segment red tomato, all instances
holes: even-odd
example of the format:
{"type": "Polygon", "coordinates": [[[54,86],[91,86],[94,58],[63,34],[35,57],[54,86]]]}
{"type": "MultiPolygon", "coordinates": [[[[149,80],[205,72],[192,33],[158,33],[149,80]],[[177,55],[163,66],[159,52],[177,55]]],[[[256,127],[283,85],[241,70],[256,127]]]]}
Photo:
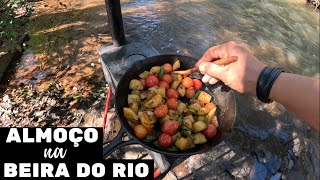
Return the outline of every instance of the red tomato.
{"type": "Polygon", "coordinates": [[[163,65],[164,69],[164,72],[167,73],[167,74],[172,72],[173,68],[171,64],[167,63],[163,65]]]}
{"type": "Polygon", "coordinates": [[[165,134],[161,134],[158,139],[158,144],[163,147],[168,147],[172,145],[173,143],[172,137],[169,135],[165,134]]]}
{"type": "Polygon", "coordinates": [[[162,80],[168,83],[169,84],[171,84],[173,80],[171,76],[172,75],[166,74],[164,74],[162,80]]]}
{"type": "Polygon", "coordinates": [[[191,99],[191,97],[192,99],[195,94],[195,90],[192,88],[190,88],[186,90],[186,94],[185,95],[186,97],[191,99]]]}
{"type": "Polygon", "coordinates": [[[173,98],[178,99],[179,95],[178,91],[175,89],[171,89],[171,88],[167,90],[166,94],[167,98],[173,98]]]}
{"type": "Polygon", "coordinates": [[[152,136],[153,134],[153,128],[147,128],[147,135],[152,136]]]}
{"type": "Polygon", "coordinates": [[[159,84],[159,81],[157,77],[153,75],[151,75],[147,77],[145,81],[146,86],[149,88],[155,86],[159,84]]]}
{"type": "Polygon", "coordinates": [[[171,98],[167,100],[166,104],[168,108],[169,109],[176,110],[179,104],[177,100],[178,99],[172,98],[171,98]]]}
{"type": "Polygon", "coordinates": [[[182,81],[183,86],[188,89],[189,88],[193,87],[193,82],[191,78],[187,77],[185,77],[182,81]]]}
{"type": "Polygon", "coordinates": [[[177,121],[173,120],[167,120],[169,121],[165,121],[162,126],[162,131],[164,134],[173,135],[175,134],[179,126],[179,123],[177,121]]]}
{"type": "Polygon", "coordinates": [[[170,87],[170,86],[167,82],[163,81],[160,81],[159,84],[159,86],[165,88],[167,91],[170,87]]]}
{"type": "Polygon", "coordinates": [[[216,127],[213,125],[212,124],[208,124],[206,130],[205,128],[202,132],[206,137],[211,138],[215,136],[217,132],[217,127],[216,127]]]}
{"type": "Polygon", "coordinates": [[[197,79],[193,79],[192,82],[193,80],[193,89],[195,90],[199,90],[201,88],[202,84],[202,82],[201,81],[197,79]]]}
{"type": "Polygon", "coordinates": [[[154,111],[156,117],[159,118],[163,118],[167,115],[168,111],[167,105],[161,105],[157,107],[154,111]]]}

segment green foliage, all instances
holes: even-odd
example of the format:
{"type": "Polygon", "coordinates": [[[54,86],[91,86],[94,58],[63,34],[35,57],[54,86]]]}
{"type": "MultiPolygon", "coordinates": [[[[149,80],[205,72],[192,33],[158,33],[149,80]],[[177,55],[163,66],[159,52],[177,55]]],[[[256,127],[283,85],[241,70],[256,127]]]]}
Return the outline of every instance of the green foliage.
{"type": "Polygon", "coordinates": [[[26,21],[28,16],[30,16],[34,9],[26,0],[0,0],[0,45],[5,39],[10,40],[11,44],[14,49],[17,49],[17,42],[19,37],[21,37],[21,27],[26,21]]]}

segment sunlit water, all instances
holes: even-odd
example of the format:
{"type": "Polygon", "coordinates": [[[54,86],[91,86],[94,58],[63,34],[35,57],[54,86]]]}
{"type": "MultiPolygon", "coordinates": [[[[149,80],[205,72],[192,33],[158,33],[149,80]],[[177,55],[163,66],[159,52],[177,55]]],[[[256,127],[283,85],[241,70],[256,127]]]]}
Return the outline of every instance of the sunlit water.
{"type": "MultiPolygon", "coordinates": [[[[162,54],[172,53],[189,55],[198,58],[211,46],[219,44],[233,40],[247,44],[256,56],[265,64],[283,67],[288,72],[296,73],[309,76],[319,77],[319,10],[314,12],[312,7],[302,0],[234,0],[230,1],[226,0],[171,0],[167,1],[159,0],[122,0],[122,7],[124,25],[126,34],[146,41],[153,46],[162,54]]],[[[281,144],[273,146],[266,150],[278,157],[276,162],[264,161],[276,169],[280,167],[275,164],[281,164],[281,168],[285,167],[286,155],[279,153],[274,153],[273,150],[287,154],[293,150],[283,145],[293,139],[298,139],[302,149],[301,158],[308,157],[304,161],[313,171],[311,177],[319,177],[318,173],[319,163],[319,140],[317,134],[277,103],[267,104],[262,104],[253,97],[237,94],[237,117],[235,129],[250,135],[245,140],[252,137],[260,139],[262,143],[274,136],[281,144]]],[[[239,144],[236,136],[230,141],[239,144]]],[[[297,167],[302,169],[307,167],[297,167]]]]}

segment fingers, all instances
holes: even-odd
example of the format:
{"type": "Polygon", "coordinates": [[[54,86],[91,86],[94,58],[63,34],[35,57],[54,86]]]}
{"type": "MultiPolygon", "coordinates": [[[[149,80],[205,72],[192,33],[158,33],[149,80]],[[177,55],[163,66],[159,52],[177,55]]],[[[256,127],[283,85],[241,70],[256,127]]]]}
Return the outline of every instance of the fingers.
{"type": "Polygon", "coordinates": [[[219,80],[210,76],[206,74],[205,74],[202,79],[203,82],[205,83],[214,84],[218,82],[219,80]]]}
{"type": "Polygon", "coordinates": [[[218,82],[219,80],[215,78],[211,78],[209,81],[209,84],[213,85],[214,84],[218,82]]]}
{"type": "Polygon", "coordinates": [[[199,60],[196,64],[197,68],[201,63],[206,62],[210,62],[214,60],[223,58],[228,57],[227,47],[226,44],[221,44],[223,45],[219,45],[209,48],[199,60]]]}
{"type": "MultiPolygon", "coordinates": [[[[207,62],[203,62],[205,63],[201,63],[199,67],[199,71],[203,74],[205,74],[212,77],[220,80],[224,78],[224,74],[228,71],[229,66],[220,66],[213,63],[207,62]]],[[[205,80],[207,80],[209,81],[207,77],[205,80]]]]}

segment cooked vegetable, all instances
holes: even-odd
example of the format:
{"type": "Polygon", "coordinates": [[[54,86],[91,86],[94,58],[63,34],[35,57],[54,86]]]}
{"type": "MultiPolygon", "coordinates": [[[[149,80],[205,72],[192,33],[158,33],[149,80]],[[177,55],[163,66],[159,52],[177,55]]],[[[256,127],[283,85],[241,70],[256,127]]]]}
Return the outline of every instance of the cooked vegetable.
{"type": "Polygon", "coordinates": [[[191,80],[193,81],[193,88],[194,90],[198,90],[201,89],[202,83],[199,79],[195,79],[191,80]]]}
{"type": "Polygon", "coordinates": [[[164,74],[162,80],[168,83],[169,84],[171,84],[173,80],[171,76],[172,75],[166,74],[164,74]]]}
{"type": "Polygon", "coordinates": [[[160,68],[159,78],[162,79],[164,74],[164,67],[162,65],[160,68]]]}
{"type": "Polygon", "coordinates": [[[193,87],[193,82],[191,78],[189,77],[185,77],[182,81],[183,86],[188,89],[189,88],[193,87]]]}
{"type": "Polygon", "coordinates": [[[199,132],[197,132],[196,134],[195,132],[194,139],[194,144],[202,144],[207,142],[207,140],[204,134],[203,134],[199,132]]]}
{"type": "Polygon", "coordinates": [[[177,132],[177,133],[172,136],[171,136],[174,142],[178,139],[176,138],[180,138],[181,137],[181,133],[179,132],[177,132]]]}
{"type": "Polygon", "coordinates": [[[178,99],[179,95],[177,90],[175,89],[170,88],[170,89],[167,90],[166,94],[167,98],[173,98],[178,99]]]}
{"type": "Polygon", "coordinates": [[[194,97],[195,93],[195,90],[191,88],[190,88],[186,90],[186,92],[185,96],[190,99],[194,97]]]}
{"type": "Polygon", "coordinates": [[[145,71],[139,74],[139,79],[132,79],[129,84],[131,91],[127,98],[128,106],[123,109],[125,118],[127,119],[129,124],[133,129],[136,136],[146,142],[158,141],[158,145],[169,151],[184,151],[195,147],[195,144],[201,144],[206,142],[208,138],[215,136],[218,124],[217,118],[215,115],[216,105],[210,102],[212,96],[200,90],[202,84],[201,80],[188,78],[178,74],[172,74],[171,72],[179,68],[180,64],[179,59],[172,65],[167,63],[162,66],[154,66],[149,71],[145,71]],[[158,120],[162,128],[159,136],[159,132],[155,132],[155,127],[158,120]],[[179,99],[179,97],[188,97],[183,99],[179,99]],[[185,99],[189,101],[184,103],[185,99]]]}
{"type": "Polygon", "coordinates": [[[217,131],[217,127],[211,124],[208,124],[206,129],[205,129],[202,131],[205,136],[209,138],[212,138],[216,135],[217,131]]]}
{"type": "Polygon", "coordinates": [[[169,98],[171,99],[168,99],[166,103],[168,107],[168,109],[176,110],[179,104],[177,100],[178,99],[173,98],[169,98]]]}
{"type": "Polygon", "coordinates": [[[169,121],[165,121],[162,126],[162,131],[164,134],[173,135],[177,132],[177,130],[179,127],[179,123],[177,121],[173,120],[167,120],[169,121]]]}
{"type": "Polygon", "coordinates": [[[178,88],[178,92],[181,97],[184,97],[186,92],[186,89],[185,88],[181,83],[178,88]]]}
{"type": "Polygon", "coordinates": [[[192,115],[187,115],[189,116],[185,116],[183,119],[183,126],[184,124],[187,128],[192,129],[193,127],[194,120],[192,115]]]}
{"type": "Polygon", "coordinates": [[[174,71],[180,68],[180,62],[181,61],[177,60],[173,63],[173,71],[174,71]]]}
{"type": "Polygon", "coordinates": [[[140,115],[140,120],[142,125],[147,128],[153,128],[154,124],[156,121],[152,120],[146,112],[142,112],[141,117],[140,115]]]}
{"type": "Polygon", "coordinates": [[[131,102],[130,109],[132,109],[136,115],[138,112],[138,110],[139,106],[137,102],[133,102],[132,104],[131,102]]]}
{"type": "Polygon", "coordinates": [[[159,81],[157,77],[153,75],[151,75],[147,77],[145,81],[146,86],[149,88],[155,86],[159,84],[159,81]]]}
{"type": "Polygon", "coordinates": [[[127,100],[129,105],[134,102],[137,102],[139,104],[141,101],[140,96],[134,94],[130,94],[129,93],[128,98],[127,100]]]}
{"type": "Polygon", "coordinates": [[[172,145],[173,143],[172,137],[169,135],[165,134],[161,134],[158,139],[158,144],[163,147],[168,147],[172,145]]]}
{"type": "Polygon", "coordinates": [[[161,95],[163,99],[164,98],[166,97],[166,89],[162,87],[161,87],[157,88],[157,89],[156,93],[161,95]]]}
{"type": "Polygon", "coordinates": [[[130,81],[129,88],[133,90],[143,90],[144,88],[143,84],[141,83],[142,82],[136,79],[134,79],[130,81]]]}
{"type": "Polygon", "coordinates": [[[126,108],[123,108],[124,113],[124,117],[128,120],[133,121],[138,121],[138,118],[134,111],[132,109],[128,108],[124,107],[126,108]]]}
{"type": "Polygon", "coordinates": [[[192,128],[194,132],[199,132],[203,130],[207,127],[207,124],[205,122],[201,121],[196,121],[198,122],[193,123],[193,127],[192,128]]]}
{"type": "Polygon", "coordinates": [[[155,66],[150,69],[150,74],[155,75],[156,74],[157,76],[160,72],[161,68],[160,66],[155,66]]]}
{"type": "Polygon", "coordinates": [[[170,87],[170,86],[167,82],[163,81],[160,81],[159,83],[159,87],[162,87],[166,89],[164,90],[168,90],[170,87]]]}
{"type": "Polygon", "coordinates": [[[211,103],[208,103],[204,106],[207,108],[211,109],[216,108],[216,105],[210,102],[211,103]]]}
{"type": "Polygon", "coordinates": [[[156,117],[159,118],[163,118],[167,116],[168,110],[167,105],[161,105],[157,107],[154,111],[156,117]]]}
{"type": "Polygon", "coordinates": [[[189,140],[187,138],[181,137],[177,139],[175,143],[175,146],[179,149],[183,151],[187,150],[188,148],[189,150],[190,145],[191,145],[189,140]]]}
{"type": "Polygon", "coordinates": [[[155,108],[161,104],[162,100],[162,96],[159,94],[156,95],[149,100],[148,99],[144,105],[145,107],[150,108],[155,108]]]}
{"type": "Polygon", "coordinates": [[[181,102],[181,104],[180,102],[177,108],[177,111],[178,115],[182,115],[184,111],[186,108],[186,104],[181,102]]]}
{"type": "Polygon", "coordinates": [[[211,100],[211,96],[207,93],[203,91],[201,91],[197,99],[205,104],[209,103],[211,100]]]}
{"type": "Polygon", "coordinates": [[[140,94],[140,99],[146,99],[147,97],[147,91],[141,91],[140,94]]]}
{"type": "Polygon", "coordinates": [[[164,69],[164,72],[167,73],[171,73],[173,69],[171,64],[167,63],[163,65],[164,69]]]}
{"type": "Polygon", "coordinates": [[[146,137],[147,135],[147,131],[146,127],[145,127],[141,125],[136,125],[134,128],[134,132],[138,139],[142,139],[146,137]]]}
{"type": "Polygon", "coordinates": [[[173,89],[177,89],[180,84],[180,82],[178,81],[173,81],[172,85],[171,83],[171,88],[173,89]]]}
{"type": "Polygon", "coordinates": [[[149,71],[145,71],[138,76],[142,79],[146,79],[150,74],[150,72],[149,71]]]}
{"type": "Polygon", "coordinates": [[[203,116],[203,115],[207,115],[210,111],[210,109],[208,108],[203,107],[198,110],[198,115],[203,116]]]}

